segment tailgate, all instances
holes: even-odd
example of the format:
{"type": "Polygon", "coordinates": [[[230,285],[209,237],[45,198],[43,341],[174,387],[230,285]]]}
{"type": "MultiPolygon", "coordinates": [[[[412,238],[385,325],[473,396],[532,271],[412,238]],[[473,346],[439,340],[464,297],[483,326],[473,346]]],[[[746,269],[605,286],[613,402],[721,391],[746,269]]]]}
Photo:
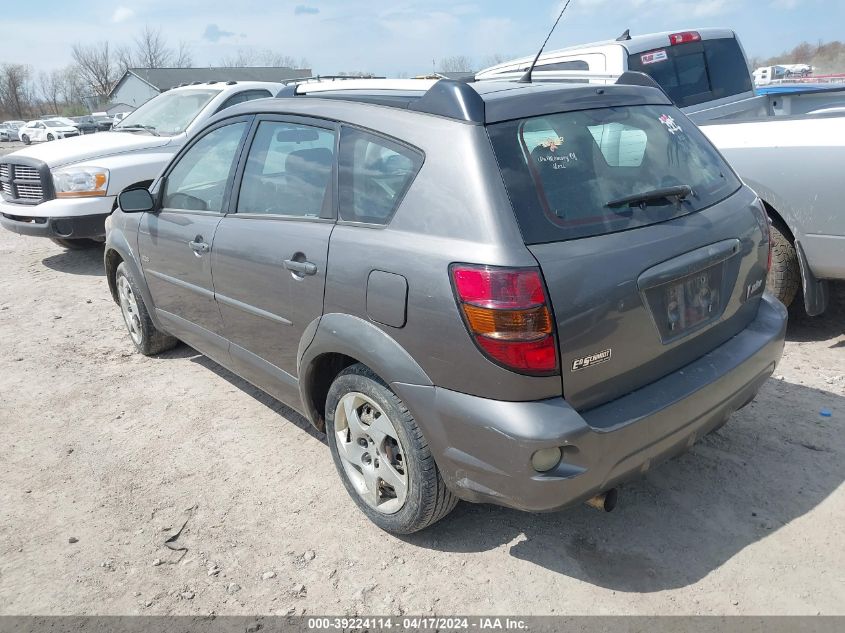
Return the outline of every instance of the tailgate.
{"type": "Polygon", "coordinates": [[[759,221],[756,197],[747,188],[706,210],[645,228],[574,240],[528,246],[540,265],[551,300],[558,334],[564,397],[576,409],[588,409],[628,393],[682,368],[737,334],[754,318],[765,283],[768,246],[759,221]]]}

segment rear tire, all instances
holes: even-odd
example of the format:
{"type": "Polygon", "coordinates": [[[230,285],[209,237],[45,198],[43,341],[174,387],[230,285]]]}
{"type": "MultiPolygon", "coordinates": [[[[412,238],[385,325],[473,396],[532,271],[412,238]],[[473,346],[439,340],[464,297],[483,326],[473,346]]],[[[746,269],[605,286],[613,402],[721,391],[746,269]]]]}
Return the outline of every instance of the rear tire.
{"type": "Polygon", "coordinates": [[[346,368],[335,380],[328,393],[326,405],[326,434],[336,468],[347,491],[364,514],[381,529],[394,534],[410,534],[430,526],[446,516],[456,506],[458,499],[446,487],[426,441],[409,410],[385,382],[364,365],[358,364],[346,368]],[[376,471],[367,478],[366,471],[374,463],[376,471]],[[398,480],[406,482],[390,485],[398,480]],[[367,485],[375,480],[375,487],[367,485]],[[385,473],[385,462],[390,470],[385,473]]]}
{"type": "Polygon", "coordinates": [[[116,269],[115,280],[120,308],[131,339],[137,350],[145,356],[154,356],[175,347],[179,341],[175,338],[158,330],[152,322],[142,296],[127,266],[122,261],[116,269]]]}
{"type": "Polygon", "coordinates": [[[772,250],[772,266],[767,278],[767,289],[788,308],[793,302],[801,285],[800,271],[797,252],[784,227],[779,223],[772,223],[771,228],[772,250]]]}
{"type": "Polygon", "coordinates": [[[99,247],[103,245],[103,242],[87,238],[73,239],[55,238],[51,238],[51,241],[64,248],[70,250],[84,250],[99,247]]]}

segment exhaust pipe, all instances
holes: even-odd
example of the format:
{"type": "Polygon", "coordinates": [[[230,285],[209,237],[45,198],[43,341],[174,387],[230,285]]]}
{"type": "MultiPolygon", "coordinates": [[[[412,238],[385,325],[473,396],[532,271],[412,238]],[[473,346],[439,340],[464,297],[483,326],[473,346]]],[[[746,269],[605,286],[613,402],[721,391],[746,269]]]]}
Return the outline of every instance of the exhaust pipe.
{"type": "Polygon", "coordinates": [[[612,488],[589,499],[585,502],[587,505],[598,510],[606,512],[611,512],[616,506],[618,495],[616,488],[612,488]]]}

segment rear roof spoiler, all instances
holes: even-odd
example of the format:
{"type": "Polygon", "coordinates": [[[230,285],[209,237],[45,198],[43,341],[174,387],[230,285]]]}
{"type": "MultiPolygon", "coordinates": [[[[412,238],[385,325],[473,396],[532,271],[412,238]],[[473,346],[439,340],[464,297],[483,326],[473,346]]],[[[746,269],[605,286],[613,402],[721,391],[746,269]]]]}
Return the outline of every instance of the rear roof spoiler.
{"type": "MultiPolygon", "coordinates": [[[[501,121],[526,115],[528,111],[538,114],[544,113],[550,108],[561,107],[560,100],[549,91],[538,92],[520,90],[495,92],[486,99],[471,84],[461,80],[441,79],[426,89],[412,90],[398,87],[360,88],[351,82],[344,86],[333,87],[328,90],[307,91],[307,82],[286,84],[276,96],[280,98],[310,97],[360,102],[405,109],[444,117],[464,122],[480,124],[501,121]]],[[[672,101],[654,80],[644,73],[628,71],[620,75],[601,75],[601,83],[635,87],[656,88],[667,102],[672,101]]],[[[595,78],[596,73],[586,73],[575,79],[576,73],[563,71],[559,73],[535,72],[534,79],[543,74],[560,74],[566,77],[555,80],[560,83],[582,83],[587,85],[571,88],[585,94],[578,94],[582,106],[597,95],[602,95],[605,91],[590,85],[595,78]]],[[[645,93],[637,93],[639,102],[646,99],[645,93]]],[[[595,103],[595,107],[603,107],[603,97],[595,103]]],[[[517,80],[523,73],[514,73],[517,80]]],[[[626,93],[637,94],[629,89],[626,93]]],[[[503,81],[499,75],[496,80],[503,81]]],[[[550,78],[549,83],[556,82],[550,78]]]]}

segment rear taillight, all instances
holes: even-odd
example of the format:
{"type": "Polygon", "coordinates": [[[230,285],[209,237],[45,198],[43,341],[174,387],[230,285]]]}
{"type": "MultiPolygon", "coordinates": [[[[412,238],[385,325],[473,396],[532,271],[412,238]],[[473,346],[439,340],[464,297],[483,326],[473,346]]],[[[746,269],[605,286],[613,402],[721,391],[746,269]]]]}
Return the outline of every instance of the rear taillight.
{"type": "Polygon", "coordinates": [[[534,375],[549,375],[557,372],[558,366],[553,322],[539,271],[535,269],[514,269],[457,264],[450,268],[456,296],[466,324],[477,345],[491,360],[513,371],[534,375]]]}
{"type": "Polygon", "coordinates": [[[671,45],[676,45],[693,42],[701,41],[701,36],[698,32],[692,31],[676,33],[669,35],[671,45]]]}

